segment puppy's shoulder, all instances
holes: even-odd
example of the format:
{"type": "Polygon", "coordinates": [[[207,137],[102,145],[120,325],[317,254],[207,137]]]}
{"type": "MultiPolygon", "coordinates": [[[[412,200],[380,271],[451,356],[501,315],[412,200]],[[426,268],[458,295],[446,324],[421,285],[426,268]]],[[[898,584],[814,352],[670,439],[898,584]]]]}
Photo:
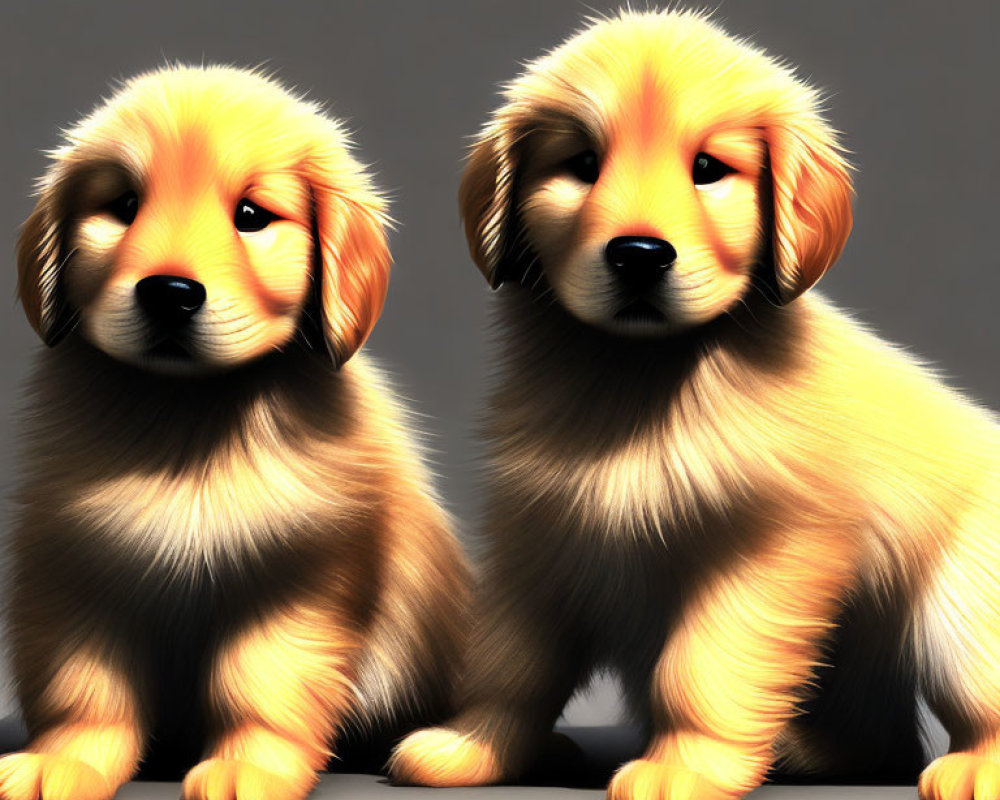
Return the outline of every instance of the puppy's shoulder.
{"type": "Polygon", "coordinates": [[[883,484],[896,480],[933,492],[941,485],[976,485],[984,474],[1000,465],[1000,428],[995,414],[952,386],[939,370],[905,348],[890,342],[826,299],[814,293],[800,300],[808,334],[806,339],[809,368],[799,386],[799,427],[825,430],[826,451],[840,456],[841,463],[854,465],[859,480],[873,480],[865,465],[880,464],[879,481],[883,484]]]}
{"type": "Polygon", "coordinates": [[[888,407],[900,410],[908,409],[928,415],[921,427],[926,428],[954,419],[974,431],[997,425],[996,415],[954,387],[946,374],[927,359],[922,358],[909,349],[889,340],[854,315],[816,292],[798,299],[806,333],[802,345],[805,349],[804,357],[810,365],[812,385],[839,394],[844,402],[850,400],[870,409],[888,407]]]}
{"type": "Polygon", "coordinates": [[[379,463],[386,476],[385,486],[389,489],[417,490],[432,498],[430,472],[427,468],[427,433],[421,426],[421,415],[416,413],[395,386],[396,381],[385,366],[376,358],[360,351],[341,370],[349,385],[356,414],[357,440],[379,463]]]}

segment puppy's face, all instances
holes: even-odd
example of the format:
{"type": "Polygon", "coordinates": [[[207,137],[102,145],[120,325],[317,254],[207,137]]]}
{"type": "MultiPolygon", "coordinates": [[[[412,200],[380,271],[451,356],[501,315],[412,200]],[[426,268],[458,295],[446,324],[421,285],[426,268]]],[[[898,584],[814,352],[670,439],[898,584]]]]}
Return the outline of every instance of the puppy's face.
{"type": "Polygon", "coordinates": [[[850,184],[832,135],[815,112],[815,95],[764,55],[730,39],[699,16],[667,13],[628,14],[600,22],[536,63],[506,91],[508,103],[496,113],[473,151],[463,184],[462,202],[474,258],[493,283],[519,279],[539,268],[558,301],[580,320],[623,336],[663,336],[708,322],[742,301],[759,275],[759,261],[773,241],[777,285],[785,302],[814,282],[839,253],[850,225],[850,184]]]}
{"type": "Polygon", "coordinates": [[[158,371],[190,374],[230,367],[284,347],[306,326],[322,335],[339,363],[363,341],[381,308],[389,264],[382,224],[382,204],[349,154],[340,130],[312,107],[288,95],[274,83],[251,73],[218,68],[166,70],[136,79],[71,132],[43,186],[42,197],[22,239],[22,294],[29,316],[50,342],[69,326],[113,358],[158,371]]]}
{"type": "Polygon", "coordinates": [[[651,68],[634,91],[615,99],[613,115],[595,136],[580,131],[577,118],[560,119],[526,140],[519,198],[520,216],[527,245],[537,255],[549,284],[562,304],[583,321],[625,335],[657,335],[705,322],[726,310],[746,289],[761,243],[761,217],[758,190],[764,145],[757,131],[734,122],[700,121],[679,108],[666,104],[661,83],[651,68]]]}

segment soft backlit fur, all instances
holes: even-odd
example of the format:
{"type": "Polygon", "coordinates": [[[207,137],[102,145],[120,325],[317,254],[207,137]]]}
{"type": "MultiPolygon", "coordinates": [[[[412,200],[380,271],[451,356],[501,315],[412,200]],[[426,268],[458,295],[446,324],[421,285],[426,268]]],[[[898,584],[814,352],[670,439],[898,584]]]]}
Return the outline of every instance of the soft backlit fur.
{"type": "Polygon", "coordinates": [[[0,758],[0,796],[6,800],[100,800],[134,774],[144,754],[162,765],[166,749],[191,766],[182,790],[186,798],[299,798],[307,795],[345,729],[390,726],[440,713],[461,636],[466,587],[466,566],[407,430],[406,417],[379,372],[357,350],[377,320],[390,271],[383,204],[336,123],[262,75],[228,68],[175,68],[133,79],[71,131],[54,157],[19,245],[20,296],[31,323],[53,348],[42,354],[31,384],[19,523],[13,536],[9,631],[12,662],[30,739],[27,751],[0,758]],[[197,280],[205,286],[206,302],[175,337],[181,352],[156,350],[163,338],[136,303],[136,282],[159,273],[197,280]],[[233,212],[245,197],[278,216],[263,231],[240,233],[233,212]],[[138,193],[138,215],[127,225],[108,209],[126,190],[138,193]]]}
{"type": "Polygon", "coordinates": [[[920,768],[912,695],[919,686],[952,735],[952,753],[934,762],[920,779],[923,798],[971,800],[1000,794],[1000,430],[993,416],[949,389],[906,353],[879,339],[809,288],[839,255],[851,223],[849,172],[834,134],[817,112],[817,95],[788,69],[694,13],[628,13],[596,23],[532,65],[511,86],[472,151],[460,195],[474,261],[499,291],[497,332],[501,372],[488,404],[491,482],[485,529],[490,545],[461,711],[447,726],[417,732],[402,742],[390,767],[399,782],[446,786],[504,781],[520,774],[574,689],[601,667],[619,671],[635,712],[650,726],[646,753],[617,772],[607,791],[612,798],[738,797],[760,784],[774,764],[800,774],[859,778],[920,768]],[[631,298],[617,286],[602,253],[608,240],[625,234],[669,239],[678,255],[638,319],[620,313],[631,298]],[[692,170],[700,152],[716,157],[734,171],[696,187],[692,170]],[[596,152],[600,172],[592,186],[570,165],[586,149],[596,152]]]}

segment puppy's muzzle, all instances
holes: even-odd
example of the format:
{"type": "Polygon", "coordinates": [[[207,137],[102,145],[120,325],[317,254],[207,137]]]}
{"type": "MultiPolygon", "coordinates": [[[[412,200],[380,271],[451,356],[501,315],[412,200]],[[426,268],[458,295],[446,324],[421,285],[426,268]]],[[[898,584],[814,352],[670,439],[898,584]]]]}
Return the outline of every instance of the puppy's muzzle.
{"type": "Polygon", "coordinates": [[[661,280],[676,260],[677,254],[673,246],[667,241],[653,237],[639,236],[621,236],[610,239],[605,250],[605,258],[612,271],[625,288],[637,294],[641,294],[651,288],[661,280]]]}
{"type": "Polygon", "coordinates": [[[205,302],[206,294],[204,286],[198,282],[187,278],[168,275],[154,275],[142,279],[136,285],[136,294],[139,304],[153,323],[165,331],[174,331],[186,324],[205,302]]]}

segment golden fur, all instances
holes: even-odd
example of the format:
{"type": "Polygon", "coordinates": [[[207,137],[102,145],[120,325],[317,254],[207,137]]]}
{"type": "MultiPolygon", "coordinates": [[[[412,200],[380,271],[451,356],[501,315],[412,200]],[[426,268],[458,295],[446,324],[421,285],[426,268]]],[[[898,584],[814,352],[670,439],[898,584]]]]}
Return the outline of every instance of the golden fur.
{"type": "Polygon", "coordinates": [[[382,308],[390,268],[383,204],[338,125],[267,77],[234,69],[176,67],[135,78],[72,130],[54,157],[19,245],[20,296],[31,323],[54,348],[43,353],[31,382],[19,524],[13,538],[9,630],[12,661],[30,740],[26,751],[0,758],[0,796],[5,800],[106,799],[135,772],[151,739],[153,760],[171,743],[199,762],[183,782],[185,798],[301,798],[309,792],[341,732],[352,726],[371,728],[441,713],[462,633],[467,574],[464,561],[407,430],[405,415],[377,369],[357,351],[382,308]],[[187,358],[155,351],[157,332],[138,308],[136,283],[155,273],[194,278],[206,286],[206,299],[183,333],[187,358]],[[262,231],[239,232],[233,211],[245,197],[277,215],[262,231]],[[108,209],[131,190],[138,196],[138,214],[129,224],[108,209]]]}
{"type": "Polygon", "coordinates": [[[390,766],[397,782],[445,786],[490,783],[518,776],[575,688],[596,668],[615,668],[651,736],[644,756],[621,767],[607,790],[611,798],[739,797],[760,784],[777,761],[791,771],[815,775],[878,772],[899,742],[915,735],[912,694],[919,687],[952,735],[952,753],[934,761],[921,777],[920,794],[928,800],[971,800],[1000,794],[1000,429],[994,416],[951,390],[907,354],[881,340],[809,288],[838,257],[851,224],[849,171],[835,137],[817,110],[817,95],[783,66],[694,13],[625,13],[596,23],[532,65],[513,83],[472,150],[460,192],[472,256],[491,284],[498,286],[499,376],[487,405],[490,483],[485,529],[490,545],[460,712],[447,726],[415,732],[401,743],[390,766]],[[612,236],[650,235],[671,241],[678,256],[637,317],[628,315],[603,251],[612,236]],[[694,165],[704,153],[733,168],[721,178],[694,183],[694,165]],[[816,681],[823,686],[814,713],[798,715],[816,681]],[[897,708],[904,725],[876,717],[871,707],[897,708]],[[578,165],[589,150],[600,168],[591,177],[578,165]]]}

